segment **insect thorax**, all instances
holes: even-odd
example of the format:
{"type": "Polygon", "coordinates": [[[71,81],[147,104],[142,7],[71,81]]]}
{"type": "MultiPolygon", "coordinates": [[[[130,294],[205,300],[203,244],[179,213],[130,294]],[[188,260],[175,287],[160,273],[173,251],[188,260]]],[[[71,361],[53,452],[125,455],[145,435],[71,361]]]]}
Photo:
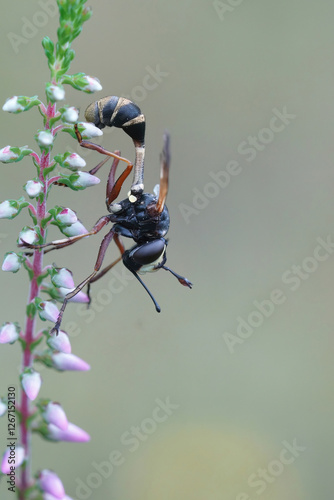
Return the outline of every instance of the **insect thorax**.
{"type": "Polygon", "coordinates": [[[116,204],[118,212],[114,213],[113,205],[110,206],[111,215],[109,216],[111,221],[115,223],[114,227],[116,231],[126,237],[132,238],[135,242],[139,243],[164,237],[168,231],[169,227],[169,214],[166,205],[161,214],[152,217],[152,212],[150,212],[150,205],[155,204],[158,200],[153,194],[143,193],[136,202],[131,202],[128,198],[116,204]]]}

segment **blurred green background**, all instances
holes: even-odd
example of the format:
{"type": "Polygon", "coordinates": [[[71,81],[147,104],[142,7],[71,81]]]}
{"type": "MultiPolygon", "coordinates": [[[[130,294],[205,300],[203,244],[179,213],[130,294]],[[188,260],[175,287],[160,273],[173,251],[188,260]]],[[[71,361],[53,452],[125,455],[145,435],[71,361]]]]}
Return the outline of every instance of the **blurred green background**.
{"type": "MultiPolygon", "coordinates": [[[[194,282],[193,291],[181,287],[173,277],[162,271],[144,278],[163,309],[159,316],[138,283],[123,278],[121,264],[114,275],[120,291],[111,295],[108,275],[92,287],[94,300],[89,314],[75,304],[67,308],[63,325],[73,321],[72,351],[92,365],[89,373],[61,373],[42,369],[43,384],[40,395],[61,402],[70,420],[90,433],[92,440],[87,444],[47,443],[34,436],[33,469],[46,468],[57,470],[69,495],[75,499],[172,500],[328,499],[332,497],[334,310],[334,257],[330,242],[334,240],[334,155],[333,126],[334,103],[333,2],[329,0],[269,0],[206,2],[195,0],[91,2],[93,16],[74,45],[77,54],[71,70],[99,77],[104,90],[93,97],[67,88],[66,102],[83,110],[92,100],[108,95],[125,95],[136,101],[147,117],[147,150],[145,186],[150,192],[158,181],[162,134],[166,128],[171,133],[172,165],[168,203],[172,224],[169,232],[168,265],[194,282]],[[156,410],[168,401],[172,407],[156,410]],[[294,454],[283,450],[295,445],[294,454]],[[319,247],[319,238],[330,243],[319,247]]],[[[55,1],[9,1],[1,13],[1,102],[13,95],[42,95],[49,73],[40,42],[45,34],[54,39],[59,16],[52,14],[55,1]],[[9,33],[22,37],[15,51],[9,33]]],[[[54,188],[50,201],[76,210],[87,229],[106,212],[104,200],[107,171],[101,173],[101,185],[78,193],[54,188]]],[[[72,269],[78,284],[93,268],[100,240],[98,235],[47,257],[45,261],[72,269]]],[[[34,145],[33,136],[42,125],[37,109],[17,116],[0,112],[1,145],[34,145]]],[[[23,321],[27,292],[25,272],[1,274],[1,321],[23,321]]],[[[36,172],[27,158],[18,164],[1,165],[0,201],[23,195],[22,187],[36,172]]],[[[1,392],[17,382],[20,348],[6,345],[0,348],[1,392]]],[[[31,221],[24,212],[14,221],[1,220],[1,254],[14,249],[19,229],[31,221]]],[[[121,130],[106,131],[101,143],[108,149],[121,149],[124,156],[133,158],[133,144],[121,130]]],[[[56,141],[55,154],[70,148],[86,157],[87,170],[100,161],[98,153],[81,151],[66,133],[56,141]]],[[[3,418],[0,437],[4,447],[7,423],[3,418]]],[[[2,481],[1,498],[13,498],[2,481]]],[[[54,228],[49,239],[60,236],[54,228]]],[[[109,259],[118,253],[113,246],[109,259]]]]}

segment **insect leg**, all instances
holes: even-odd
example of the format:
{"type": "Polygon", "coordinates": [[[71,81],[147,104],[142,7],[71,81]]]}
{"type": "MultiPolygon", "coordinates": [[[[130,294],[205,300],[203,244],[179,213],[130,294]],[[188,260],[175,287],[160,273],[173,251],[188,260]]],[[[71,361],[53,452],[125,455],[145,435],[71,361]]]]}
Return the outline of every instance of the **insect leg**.
{"type": "Polygon", "coordinates": [[[65,296],[62,306],[59,313],[57,321],[54,326],[50,332],[50,334],[56,333],[56,335],[58,334],[64,312],[68,301],[81,291],[84,286],[90,282],[97,274],[101,267],[105,256],[106,251],[115,234],[112,228],[104,237],[102,241],[94,268],[94,271],[83,281],[72,291],[65,296]]]}
{"type": "Polygon", "coordinates": [[[120,160],[118,161],[123,161],[129,165],[134,165],[129,160],[115,153],[113,153],[107,150],[101,146],[99,145],[86,140],[83,140],[80,132],[79,132],[77,124],[75,124],[74,127],[77,138],[80,145],[81,146],[88,149],[94,150],[100,153],[114,158],[120,160]]]}
{"type": "Polygon", "coordinates": [[[87,290],[87,294],[89,298],[89,305],[91,301],[90,294],[90,288],[91,284],[95,282],[101,278],[110,270],[120,261],[122,260],[122,256],[125,250],[124,246],[120,238],[116,233],[114,236],[114,240],[120,251],[121,255],[115,260],[110,264],[103,269],[97,274],[92,278],[88,284],[87,290]]]}
{"type": "Polygon", "coordinates": [[[167,131],[164,135],[164,143],[162,152],[160,157],[161,163],[160,182],[159,197],[155,209],[157,213],[161,213],[163,210],[168,191],[169,172],[170,164],[170,147],[169,149],[170,137],[167,131]]]}
{"type": "Polygon", "coordinates": [[[73,244],[81,239],[98,233],[110,220],[108,216],[102,216],[97,222],[92,229],[92,230],[86,233],[59,240],[55,240],[51,242],[40,245],[33,245],[26,243],[22,243],[18,245],[20,247],[36,249],[40,249],[51,246],[53,247],[48,249],[43,253],[47,253],[53,250],[60,249],[73,244]]]}

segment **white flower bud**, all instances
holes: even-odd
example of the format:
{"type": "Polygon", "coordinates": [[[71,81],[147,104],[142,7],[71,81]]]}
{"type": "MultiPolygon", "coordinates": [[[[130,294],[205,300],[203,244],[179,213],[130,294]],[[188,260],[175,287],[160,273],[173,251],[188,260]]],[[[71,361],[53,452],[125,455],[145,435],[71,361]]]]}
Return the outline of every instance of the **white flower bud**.
{"type": "Polygon", "coordinates": [[[62,120],[69,123],[75,123],[78,121],[79,115],[79,111],[77,108],[73,107],[69,107],[63,114],[62,116],[62,120]]]}
{"type": "Polygon", "coordinates": [[[12,206],[8,200],[4,201],[5,202],[0,203],[0,219],[8,218],[12,218],[14,216],[18,213],[18,209],[16,207],[12,206]]]}
{"type": "Polygon", "coordinates": [[[66,353],[68,354],[71,353],[71,346],[69,338],[66,332],[59,330],[58,335],[49,336],[47,340],[47,345],[53,349],[54,350],[66,353]]]}
{"type": "Polygon", "coordinates": [[[81,89],[86,92],[94,92],[102,90],[102,87],[99,80],[96,78],[86,75],[84,78],[87,82],[86,86],[85,86],[81,89]]]}
{"type": "Polygon", "coordinates": [[[65,91],[63,87],[61,86],[54,85],[50,85],[47,90],[47,92],[51,100],[56,101],[60,101],[65,99],[65,91]]]}
{"type": "Polygon", "coordinates": [[[16,272],[21,268],[21,264],[19,256],[14,252],[8,252],[5,256],[2,266],[2,270],[8,272],[16,272]]]}
{"type": "Polygon", "coordinates": [[[38,372],[33,369],[29,369],[29,371],[23,374],[22,377],[21,381],[22,387],[27,396],[31,401],[35,400],[39,393],[42,382],[41,376],[38,372]]]}
{"type": "Polygon", "coordinates": [[[19,328],[13,323],[7,322],[1,327],[0,332],[0,342],[1,344],[10,343],[10,344],[15,342],[19,337],[19,328]]]}
{"type": "MultiPolygon", "coordinates": [[[[74,280],[73,279],[72,272],[65,268],[60,268],[57,273],[52,276],[51,280],[54,286],[58,288],[73,289],[75,288],[74,280]]],[[[70,292],[69,291],[68,289],[66,293],[70,292]]]]}
{"type": "Polygon", "coordinates": [[[62,228],[61,229],[62,233],[68,237],[80,235],[84,234],[88,232],[87,230],[79,220],[78,221],[70,226],[69,226],[62,228]]]}
{"type": "Polygon", "coordinates": [[[19,112],[24,110],[24,106],[18,103],[18,96],[14,96],[11,98],[7,99],[5,103],[2,108],[4,111],[11,112],[16,113],[14,112],[19,112]]]}
{"type": "Polygon", "coordinates": [[[64,160],[63,165],[70,168],[81,168],[86,166],[86,162],[85,161],[81,156],[76,153],[73,153],[70,155],[64,160]]]}
{"type": "MultiPolygon", "coordinates": [[[[88,296],[85,292],[80,291],[70,299],[69,300],[70,302],[79,303],[89,303],[90,301],[89,297],[88,296]]],[[[58,290],[62,298],[65,298],[68,293],[72,292],[75,288],[75,287],[70,288],[60,287],[58,290]]]]}
{"type": "Polygon", "coordinates": [[[79,177],[78,178],[74,183],[73,181],[73,186],[77,187],[81,187],[85,188],[100,183],[100,179],[97,177],[88,173],[89,172],[78,172],[79,177]]]}
{"type": "Polygon", "coordinates": [[[30,198],[34,198],[38,196],[41,192],[43,188],[43,184],[41,182],[33,180],[29,180],[24,187],[25,190],[30,198]]]}
{"type": "Polygon", "coordinates": [[[81,122],[78,124],[84,127],[84,129],[82,132],[82,138],[84,139],[88,139],[99,136],[103,135],[103,132],[93,124],[89,122],[81,122]]]}
{"type": "Polygon", "coordinates": [[[56,305],[52,302],[48,301],[44,301],[39,304],[39,306],[42,310],[39,311],[39,315],[41,319],[46,320],[48,320],[54,323],[58,320],[59,311],[56,305]]]}
{"type": "Polygon", "coordinates": [[[52,145],[53,143],[54,138],[51,132],[47,131],[41,131],[37,134],[36,139],[38,144],[43,147],[47,147],[52,145]]]}
{"type": "Polygon", "coordinates": [[[7,162],[11,160],[14,160],[18,158],[18,155],[11,151],[11,146],[7,145],[7,146],[1,149],[0,150],[0,161],[3,162],[7,162]]]}
{"type": "Polygon", "coordinates": [[[65,413],[63,409],[59,403],[49,402],[46,406],[43,412],[43,418],[47,423],[51,423],[63,430],[66,430],[68,426],[68,421],[65,413]]]}
{"type": "Polygon", "coordinates": [[[64,208],[56,217],[56,220],[61,224],[67,225],[71,225],[77,222],[77,216],[75,212],[68,208],[64,208]]]}
{"type": "MultiPolygon", "coordinates": [[[[11,462],[10,464],[11,451],[8,447],[3,456],[3,457],[1,465],[1,472],[4,474],[10,474],[12,471],[11,466],[12,468],[11,462]]],[[[25,458],[24,448],[21,446],[16,446],[15,453],[15,468],[17,469],[23,462],[25,458]]]]}
{"type": "Polygon", "coordinates": [[[62,371],[68,370],[73,371],[85,371],[90,370],[90,365],[85,361],[77,356],[73,354],[59,353],[55,353],[51,355],[52,362],[55,368],[62,371]]]}
{"type": "Polygon", "coordinates": [[[48,424],[48,438],[56,441],[77,442],[86,442],[90,440],[90,437],[88,433],[79,427],[69,421],[68,428],[64,431],[63,431],[53,424],[48,424]]]}
{"type": "Polygon", "coordinates": [[[32,244],[36,243],[38,239],[38,235],[34,229],[30,228],[24,228],[19,234],[19,239],[20,243],[26,243],[31,245],[32,244]]]}

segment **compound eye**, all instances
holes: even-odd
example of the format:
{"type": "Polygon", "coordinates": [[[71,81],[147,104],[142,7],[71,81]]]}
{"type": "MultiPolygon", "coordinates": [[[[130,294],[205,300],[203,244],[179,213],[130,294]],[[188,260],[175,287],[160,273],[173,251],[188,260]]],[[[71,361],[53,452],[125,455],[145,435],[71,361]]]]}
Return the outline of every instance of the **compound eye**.
{"type": "Polygon", "coordinates": [[[163,254],[165,247],[165,243],[163,239],[159,239],[151,242],[145,243],[141,245],[136,249],[134,251],[131,256],[136,263],[140,265],[145,265],[150,264],[154,262],[163,254]]]}

